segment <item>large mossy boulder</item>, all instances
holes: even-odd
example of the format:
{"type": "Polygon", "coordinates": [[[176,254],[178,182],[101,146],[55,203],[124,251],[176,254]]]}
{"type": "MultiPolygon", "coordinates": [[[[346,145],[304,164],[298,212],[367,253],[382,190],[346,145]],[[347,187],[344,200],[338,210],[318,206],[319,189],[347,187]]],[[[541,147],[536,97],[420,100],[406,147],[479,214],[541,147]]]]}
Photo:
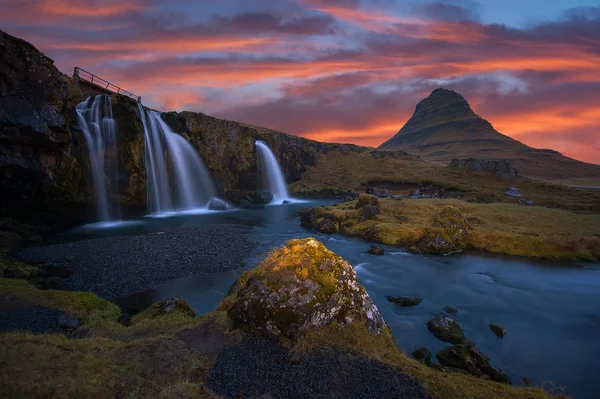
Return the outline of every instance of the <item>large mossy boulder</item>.
{"type": "Polygon", "coordinates": [[[292,240],[280,248],[275,250],[256,268],[243,274],[234,284],[228,295],[219,305],[219,309],[226,310],[236,328],[240,327],[260,332],[272,337],[296,338],[304,331],[326,326],[334,323],[344,326],[354,323],[360,323],[366,327],[370,333],[380,335],[387,327],[386,323],[368,294],[358,282],[356,273],[353,267],[314,238],[292,240]]]}
{"type": "Polygon", "coordinates": [[[438,338],[443,341],[452,343],[457,344],[463,342],[466,338],[462,329],[458,323],[453,319],[447,316],[440,315],[428,321],[427,325],[429,330],[438,338]]]}
{"type": "Polygon", "coordinates": [[[483,355],[475,346],[472,342],[466,340],[461,343],[450,347],[445,348],[438,352],[436,356],[442,366],[462,369],[467,371],[471,374],[477,376],[490,379],[494,381],[505,383],[510,383],[509,377],[504,374],[499,370],[491,366],[488,358],[483,355]]]}
{"type": "Polygon", "coordinates": [[[450,204],[444,208],[439,214],[435,216],[432,222],[432,226],[417,243],[408,247],[409,251],[420,253],[430,253],[446,255],[461,251],[468,246],[468,242],[470,226],[467,220],[462,214],[459,208],[450,204]]]}

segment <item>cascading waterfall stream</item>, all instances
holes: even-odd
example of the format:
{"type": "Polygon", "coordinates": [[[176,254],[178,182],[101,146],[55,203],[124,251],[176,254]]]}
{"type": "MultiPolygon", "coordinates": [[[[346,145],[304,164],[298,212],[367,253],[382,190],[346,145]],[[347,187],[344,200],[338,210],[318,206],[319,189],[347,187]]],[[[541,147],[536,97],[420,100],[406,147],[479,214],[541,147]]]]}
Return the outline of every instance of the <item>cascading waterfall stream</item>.
{"type": "Polygon", "coordinates": [[[120,219],[120,209],[118,201],[111,201],[112,196],[118,198],[117,181],[118,170],[117,165],[116,133],[115,122],[113,118],[111,97],[107,95],[90,96],[76,107],[79,128],[84,134],[89,153],[99,221],[104,222],[120,219]],[[107,186],[107,180],[111,182],[111,186],[107,186]]]}
{"type": "Polygon", "coordinates": [[[275,156],[268,146],[262,141],[259,140],[255,142],[262,168],[262,181],[265,186],[264,189],[273,194],[273,199],[271,203],[281,204],[284,201],[289,201],[290,197],[287,188],[286,182],[278,162],[275,156]]]}
{"type": "Polygon", "coordinates": [[[172,131],[162,119],[160,113],[146,109],[138,102],[141,119],[143,123],[145,135],[145,157],[147,176],[147,209],[150,214],[163,215],[177,212],[188,211],[207,208],[209,203],[215,196],[216,192],[208,172],[197,152],[186,139],[172,131]]]}

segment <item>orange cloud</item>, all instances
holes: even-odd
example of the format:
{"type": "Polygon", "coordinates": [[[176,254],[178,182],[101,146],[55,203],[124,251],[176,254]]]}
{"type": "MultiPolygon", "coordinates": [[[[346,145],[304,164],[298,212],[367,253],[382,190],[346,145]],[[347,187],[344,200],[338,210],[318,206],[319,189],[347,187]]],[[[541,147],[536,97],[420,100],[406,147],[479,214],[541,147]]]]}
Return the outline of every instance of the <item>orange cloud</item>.
{"type": "Polygon", "coordinates": [[[42,14],[51,15],[71,17],[111,17],[124,14],[138,12],[146,9],[147,7],[134,3],[129,3],[121,1],[108,1],[96,2],[87,5],[85,1],[61,0],[43,1],[38,1],[38,9],[42,14]]]}

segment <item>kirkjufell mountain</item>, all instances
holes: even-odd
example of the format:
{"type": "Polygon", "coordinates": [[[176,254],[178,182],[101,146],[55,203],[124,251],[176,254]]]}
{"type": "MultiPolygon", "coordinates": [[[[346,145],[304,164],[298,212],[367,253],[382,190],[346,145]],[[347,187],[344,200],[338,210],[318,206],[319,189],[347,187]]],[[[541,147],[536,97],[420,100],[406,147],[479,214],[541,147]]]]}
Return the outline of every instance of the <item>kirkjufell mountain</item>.
{"type": "Polygon", "coordinates": [[[378,148],[389,150],[402,150],[420,157],[428,161],[447,164],[453,159],[457,158],[461,159],[470,158],[508,160],[522,175],[546,179],[563,179],[575,177],[600,177],[600,166],[579,161],[566,157],[554,150],[532,148],[495,130],[492,124],[475,113],[465,98],[455,91],[442,88],[437,88],[428,97],[418,103],[412,116],[399,132],[378,148]]]}

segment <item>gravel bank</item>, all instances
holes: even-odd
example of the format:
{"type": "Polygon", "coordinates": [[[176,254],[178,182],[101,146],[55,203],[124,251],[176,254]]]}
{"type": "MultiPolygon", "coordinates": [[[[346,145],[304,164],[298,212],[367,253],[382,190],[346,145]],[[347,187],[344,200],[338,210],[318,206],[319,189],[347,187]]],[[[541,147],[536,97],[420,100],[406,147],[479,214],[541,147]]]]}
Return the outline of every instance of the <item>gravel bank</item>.
{"type": "Polygon", "coordinates": [[[229,271],[243,266],[253,246],[247,239],[248,227],[234,225],[207,225],[198,227],[177,229],[134,236],[124,236],[84,240],[64,244],[27,248],[18,255],[20,259],[29,263],[51,263],[74,272],[69,278],[61,279],[59,285],[61,289],[77,291],[90,291],[103,298],[114,299],[156,287],[165,282],[193,274],[229,271]]]}
{"type": "Polygon", "coordinates": [[[59,317],[63,312],[52,308],[41,306],[26,306],[0,312],[0,332],[23,331],[27,331],[36,334],[42,334],[48,332],[57,332],[59,317]]]}
{"type": "Polygon", "coordinates": [[[275,399],[291,398],[390,399],[409,399],[430,398],[416,380],[387,365],[358,355],[340,354],[333,352],[314,352],[305,356],[299,360],[292,360],[289,352],[274,342],[265,339],[251,338],[221,352],[205,384],[209,388],[226,399],[269,394],[275,399]]]}

